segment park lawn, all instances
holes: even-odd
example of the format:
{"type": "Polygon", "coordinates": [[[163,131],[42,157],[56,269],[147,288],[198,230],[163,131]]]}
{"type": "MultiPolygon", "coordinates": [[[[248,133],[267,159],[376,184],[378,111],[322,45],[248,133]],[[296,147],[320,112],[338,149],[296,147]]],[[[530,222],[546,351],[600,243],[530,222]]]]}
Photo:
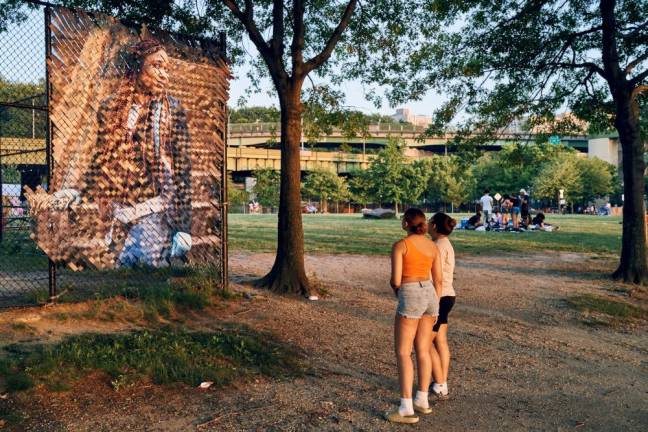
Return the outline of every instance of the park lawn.
{"type": "Polygon", "coordinates": [[[29,239],[29,232],[25,231],[7,232],[3,233],[3,238],[0,242],[0,272],[21,271],[32,271],[40,269],[47,269],[48,262],[47,257],[36,245],[33,241],[29,239]]]}
{"type": "MultiPolygon", "coordinates": [[[[578,215],[549,215],[547,219],[549,223],[560,226],[560,230],[556,232],[479,232],[458,230],[453,233],[451,238],[457,253],[482,254],[555,251],[589,253],[604,255],[619,254],[621,242],[621,218],[578,215]]],[[[315,253],[383,255],[388,254],[394,241],[404,235],[398,219],[386,220],[372,220],[364,219],[358,214],[351,215],[304,215],[305,247],[306,252],[315,253]]],[[[276,245],[277,215],[263,215],[229,214],[229,239],[230,249],[237,251],[264,252],[274,252],[276,245]]],[[[467,216],[456,214],[456,218],[467,216]]]]}

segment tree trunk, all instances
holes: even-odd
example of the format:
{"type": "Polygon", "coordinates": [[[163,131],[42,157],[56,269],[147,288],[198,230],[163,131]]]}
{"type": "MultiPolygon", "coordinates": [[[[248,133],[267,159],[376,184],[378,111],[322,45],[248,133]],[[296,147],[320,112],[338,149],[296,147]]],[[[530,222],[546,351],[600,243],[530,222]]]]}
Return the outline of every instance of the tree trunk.
{"type": "Polygon", "coordinates": [[[300,148],[302,107],[301,98],[301,83],[291,83],[287,88],[279,89],[279,94],[281,114],[281,163],[280,202],[278,216],[278,237],[276,258],[273,266],[269,273],[257,282],[257,286],[266,287],[275,292],[295,294],[307,296],[310,292],[310,286],[306,275],[304,261],[304,240],[301,209],[300,178],[300,148]]]}
{"type": "Polygon", "coordinates": [[[624,191],[622,249],[620,263],[613,277],[629,283],[644,284],[648,282],[648,265],[646,251],[647,245],[645,217],[645,209],[643,198],[645,165],[644,156],[645,149],[640,137],[639,116],[636,98],[633,94],[633,84],[627,80],[625,72],[620,68],[617,40],[618,25],[615,14],[616,0],[600,0],[600,9],[602,20],[602,57],[605,74],[615,105],[615,124],[622,148],[622,164],[624,191]]]}
{"type": "Polygon", "coordinates": [[[633,109],[629,93],[626,98],[617,102],[617,109],[615,122],[622,148],[622,166],[624,190],[622,246],[620,264],[612,276],[616,279],[621,279],[626,283],[643,284],[648,283],[647,240],[645,217],[645,207],[643,198],[645,165],[644,156],[644,146],[641,139],[638,117],[633,109]]]}

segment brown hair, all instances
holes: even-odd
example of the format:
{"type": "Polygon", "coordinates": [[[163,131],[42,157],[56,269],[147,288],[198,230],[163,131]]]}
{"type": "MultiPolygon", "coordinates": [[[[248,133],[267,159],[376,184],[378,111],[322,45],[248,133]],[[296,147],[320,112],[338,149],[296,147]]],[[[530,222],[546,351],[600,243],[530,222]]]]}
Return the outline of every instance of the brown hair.
{"type": "Polygon", "coordinates": [[[144,61],[147,56],[162,50],[166,51],[165,46],[155,39],[145,39],[125,48],[122,56],[126,62],[126,68],[125,75],[130,78],[136,79],[140,72],[141,72],[144,61]]]}
{"type": "Polygon", "coordinates": [[[409,233],[416,234],[425,234],[426,230],[426,220],[425,215],[421,209],[417,208],[410,208],[403,214],[403,219],[407,224],[407,228],[409,233]]]}
{"type": "MultiPolygon", "coordinates": [[[[101,102],[102,106],[97,114],[98,124],[98,134],[96,152],[86,185],[86,193],[95,199],[102,198],[133,205],[155,196],[154,168],[146,164],[151,164],[155,159],[152,146],[144,146],[147,153],[137,152],[131,140],[131,132],[127,126],[129,114],[133,105],[136,88],[136,81],[146,56],[166,48],[155,39],[145,39],[125,48],[122,53],[122,57],[126,62],[113,95],[101,102]]],[[[172,117],[161,125],[160,133],[164,142],[174,126],[172,117]]],[[[145,106],[139,117],[143,122],[151,116],[150,106],[145,106]]],[[[164,112],[169,112],[169,102],[166,93],[161,99],[164,106],[164,112]]],[[[147,129],[146,133],[151,134],[153,129],[147,129]]]]}
{"type": "Polygon", "coordinates": [[[446,235],[450,235],[457,223],[456,220],[445,213],[441,212],[437,212],[430,220],[430,223],[436,225],[436,230],[439,234],[446,235]]]}

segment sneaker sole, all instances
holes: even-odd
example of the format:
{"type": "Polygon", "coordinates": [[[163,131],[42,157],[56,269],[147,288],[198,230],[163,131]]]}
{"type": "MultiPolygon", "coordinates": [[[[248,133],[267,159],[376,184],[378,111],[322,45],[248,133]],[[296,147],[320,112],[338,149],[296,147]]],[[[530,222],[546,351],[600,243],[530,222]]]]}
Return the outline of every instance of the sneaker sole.
{"type": "Polygon", "coordinates": [[[392,412],[388,412],[384,413],[385,420],[392,423],[407,424],[414,424],[419,422],[419,417],[415,415],[409,416],[401,416],[396,413],[392,412]]]}

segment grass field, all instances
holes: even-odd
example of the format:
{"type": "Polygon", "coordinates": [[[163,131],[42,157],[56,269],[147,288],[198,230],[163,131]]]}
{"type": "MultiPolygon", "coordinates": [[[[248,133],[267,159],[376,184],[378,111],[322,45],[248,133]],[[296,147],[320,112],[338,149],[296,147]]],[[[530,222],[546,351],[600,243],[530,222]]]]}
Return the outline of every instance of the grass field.
{"type": "MultiPolygon", "coordinates": [[[[607,217],[576,215],[571,216],[548,215],[548,222],[561,227],[558,232],[524,232],[520,233],[504,232],[479,232],[458,230],[451,235],[456,250],[461,253],[480,254],[490,254],[500,252],[523,252],[560,251],[594,253],[603,255],[618,254],[620,249],[621,233],[620,217],[607,217]]],[[[305,245],[306,252],[378,255],[388,254],[392,243],[404,234],[400,227],[400,220],[368,220],[356,215],[304,215],[305,245]]],[[[231,214],[229,218],[229,240],[231,249],[260,252],[273,252],[276,246],[276,231],[277,219],[276,215],[253,215],[231,214]]],[[[453,215],[457,218],[466,215],[453,215]]]]}

